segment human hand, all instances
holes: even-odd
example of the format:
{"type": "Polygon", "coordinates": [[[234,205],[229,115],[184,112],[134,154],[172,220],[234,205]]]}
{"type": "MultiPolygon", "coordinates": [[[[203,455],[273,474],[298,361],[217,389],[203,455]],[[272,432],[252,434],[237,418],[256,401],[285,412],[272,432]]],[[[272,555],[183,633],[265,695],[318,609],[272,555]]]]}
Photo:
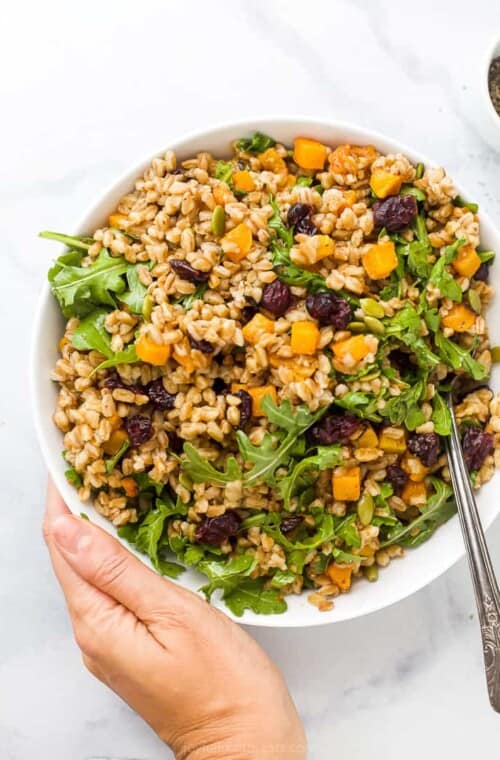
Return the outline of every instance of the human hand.
{"type": "Polygon", "coordinates": [[[52,483],[49,483],[44,528],[44,533],[55,572],[64,592],[78,645],[82,651],[84,663],[93,675],[111,688],[148,722],[155,731],[173,750],[178,760],[262,760],[301,760],[306,757],[306,743],[301,723],[280,672],[251,637],[222,613],[191,592],[161,577],[146,567],[112,537],[91,523],[71,515],[52,483]]]}

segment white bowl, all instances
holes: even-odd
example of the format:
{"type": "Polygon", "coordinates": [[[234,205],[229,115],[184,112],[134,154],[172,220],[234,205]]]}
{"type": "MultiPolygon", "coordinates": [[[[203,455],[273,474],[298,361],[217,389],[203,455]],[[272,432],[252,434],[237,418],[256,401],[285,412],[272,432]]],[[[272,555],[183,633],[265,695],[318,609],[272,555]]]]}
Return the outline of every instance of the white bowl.
{"type": "Polygon", "coordinates": [[[483,137],[493,147],[500,151],[500,116],[494,108],[490,95],[488,82],[490,65],[493,59],[500,56],[500,32],[497,32],[491,41],[483,57],[482,64],[478,72],[480,79],[477,89],[477,102],[478,110],[477,114],[470,113],[483,137]]]}
{"type": "MultiPolygon", "coordinates": [[[[247,611],[241,621],[248,624],[275,627],[312,626],[348,620],[379,610],[403,599],[437,578],[464,555],[464,549],[458,521],[456,515],[426,543],[417,549],[408,551],[404,559],[395,561],[381,573],[378,583],[357,582],[350,593],[337,599],[333,611],[321,612],[307,602],[306,595],[288,597],[288,611],[281,615],[259,616],[247,611]]],[[[88,513],[91,520],[114,536],[115,528],[88,504],[82,504],[64,476],[65,465],[61,456],[62,436],[51,421],[56,399],[56,385],[48,378],[58,357],[57,344],[63,329],[63,319],[47,284],[43,291],[35,322],[31,367],[35,423],[42,451],[51,475],[72,512],[78,514],[83,510],[88,513]]],[[[171,142],[170,146],[182,160],[206,149],[220,158],[229,156],[231,141],[259,129],[286,144],[291,144],[296,135],[306,135],[331,145],[347,142],[363,144],[372,143],[383,152],[403,152],[413,161],[432,166],[434,162],[393,140],[365,129],[344,123],[328,122],[296,117],[250,120],[205,130],[171,142]]],[[[134,181],[149,164],[153,156],[149,155],[128,171],[103,193],[96,203],[83,217],[76,229],[62,230],[70,234],[88,234],[103,224],[123,194],[130,190],[134,181]]],[[[478,499],[484,527],[489,526],[500,511],[500,500],[495,493],[495,484],[491,481],[481,489],[478,499]]],[[[484,247],[500,250],[500,236],[485,213],[481,213],[481,240],[484,247]]],[[[493,343],[500,342],[500,303],[496,298],[489,311],[489,321],[493,343]]],[[[199,589],[204,577],[192,570],[187,570],[177,582],[193,590],[199,589]]],[[[230,615],[224,604],[214,600],[215,604],[230,615]]],[[[465,190],[457,188],[463,197],[468,198],[465,190]]],[[[495,279],[500,280],[498,265],[492,270],[499,273],[495,279]]],[[[145,556],[137,554],[141,560],[149,564],[145,556]]]]}

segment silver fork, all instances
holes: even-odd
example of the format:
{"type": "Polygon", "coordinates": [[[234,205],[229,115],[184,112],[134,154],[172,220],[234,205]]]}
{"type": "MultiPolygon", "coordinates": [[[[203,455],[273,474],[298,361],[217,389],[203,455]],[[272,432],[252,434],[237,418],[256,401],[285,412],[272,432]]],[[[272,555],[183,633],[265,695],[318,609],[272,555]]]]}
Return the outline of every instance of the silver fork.
{"type": "Polygon", "coordinates": [[[447,397],[447,405],[451,414],[452,426],[452,433],[446,440],[446,446],[452,483],[473,582],[481,631],[488,693],[491,705],[496,712],[500,712],[500,595],[497,582],[485,539],[467,468],[463,456],[454,412],[452,390],[447,397]]]}

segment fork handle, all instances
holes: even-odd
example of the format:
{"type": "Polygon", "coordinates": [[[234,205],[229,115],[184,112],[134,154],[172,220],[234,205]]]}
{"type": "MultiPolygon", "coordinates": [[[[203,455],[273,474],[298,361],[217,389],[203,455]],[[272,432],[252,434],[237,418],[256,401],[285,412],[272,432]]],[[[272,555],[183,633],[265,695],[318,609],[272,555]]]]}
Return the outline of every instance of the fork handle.
{"type": "Polygon", "coordinates": [[[447,404],[451,414],[452,430],[450,437],[445,440],[450,466],[450,473],[473,582],[481,631],[488,692],[491,705],[496,712],[500,712],[500,595],[491,560],[486,543],[467,468],[462,454],[451,394],[448,394],[447,404]]]}

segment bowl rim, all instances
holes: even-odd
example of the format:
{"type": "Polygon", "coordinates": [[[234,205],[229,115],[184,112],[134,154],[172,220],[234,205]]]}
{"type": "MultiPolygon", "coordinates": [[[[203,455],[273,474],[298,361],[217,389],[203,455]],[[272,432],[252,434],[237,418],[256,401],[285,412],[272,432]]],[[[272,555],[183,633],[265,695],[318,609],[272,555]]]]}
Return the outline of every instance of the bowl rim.
{"type": "Polygon", "coordinates": [[[490,117],[490,121],[500,134],[500,115],[496,110],[492,102],[489,91],[489,72],[490,66],[494,58],[500,56],[500,32],[496,32],[491,39],[483,57],[481,91],[484,102],[485,101],[487,110],[490,117]]]}
{"type": "MultiPolygon", "coordinates": [[[[376,146],[382,144],[389,145],[391,152],[403,153],[413,162],[421,162],[428,166],[440,166],[426,155],[385,134],[345,120],[330,119],[324,116],[308,116],[295,114],[290,116],[278,115],[260,115],[208,124],[205,128],[188,131],[168,139],[168,147],[153,151],[149,151],[126,168],[99,193],[97,200],[90,204],[75,226],[75,234],[83,234],[87,219],[98,212],[117,188],[131,177],[138,176],[154,157],[160,156],[169,148],[181,154],[185,145],[229,130],[235,134],[253,131],[260,128],[270,131],[296,125],[296,135],[312,130],[346,130],[360,141],[372,143],[376,146]]],[[[347,615],[320,613],[311,605],[311,616],[303,620],[291,619],[287,612],[277,615],[258,615],[245,613],[241,618],[235,617],[218,599],[214,604],[237,623],[251,626],[275,628],[303,628],[344,622],[375,613],[402,601],[436,580],[465,556],[465,548],[461,535],[437,570],[423,567],[421,574],[409,577],[403,588],[395,592],[387,601],[382,594],[378,602],[375,597],[371,605],[347,615]]],[[[37,371],[43,343],[43,326],[46,310],[56,306],[46,278],[37,301],[31,337],[30,356],[30,396],[36,433],[45,464],[52,479],[73,513],[80,511],[71,507],[71,502],[84,506],[57,466],[62,449],[54,452],[44,432],[45,417],[37,390],[39,376],[37,371]]],[[[500,248],[500,235],[488,214],[481,210],[480,215],[481,225],[487,227],[497,237],[500,248]]],[[[497,508],[482,524],[486,530],[500,514],[500,500],[497,508]]],[[[460,183],[453,182],[460,196],[467,198],[467,194],[460,183]]],[[[149,561],[122,542],[126,548],[151,567],[149,561]]],[[[458,515],[454,515],[450,521],[459,532],[458,515]]],[[[109,532],[117,538],[115,527],[109,522],[109,532]]],[[[172,581],[183,586],[182,579],[172,581]]],[[[64,250],[63,245],[54,257],[64,250]]],[[[48,377],[45,382],[52,382],[48,377]]]]}

